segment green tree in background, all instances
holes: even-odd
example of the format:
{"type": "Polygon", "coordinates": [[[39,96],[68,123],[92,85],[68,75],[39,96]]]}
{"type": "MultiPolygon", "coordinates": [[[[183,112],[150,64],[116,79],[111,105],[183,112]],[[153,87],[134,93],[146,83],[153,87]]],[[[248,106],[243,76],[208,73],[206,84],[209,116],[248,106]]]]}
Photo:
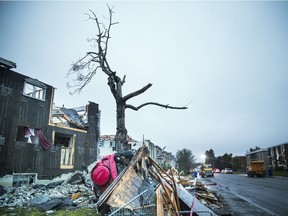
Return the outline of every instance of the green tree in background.
{"type": "Polygon", "coordinates": [[[205,151],[204,155],[205,153],[205,163],[208,164],[212,164],[212,166],[214,166],[215,156],[213,149],[208,150],[210,151],[205,151]]]}
{"type": "Polygon", "coordinates": [[[233,157],[232,160],[232,166],[233,170],[244,172],[246,171],[246,164],[242,162],[241,161],[239,157],[233,157]]]}
{"type": "Polygon", "coordinates": [[[259,150],[260,150],[260,147],[256,146],[254,147],[256,148],[250,148],[249,151],[252,152],[259,150]]]}
{"type": "MultiPolygon", "coordinates": [[[[232,154],[230,154],[226,153],[221,156],[219,156],[215,157],[215,155],[213,149],[211,149],[206,151],[205,152],[205,163],[208,164],[212,164],[213,167],[221,170],[225,168],[231,168],[234,170],[242,171],[245,170],[246,166],[246,164],[241,161],[239,157],[232,157],[232,154]]],[[[256,146],[255,149],[256,150],[260,149],[260,148],[256,146]]]]}
{"type": "Polygon", "coordinates": [[[232,168],[232,153],[228,154],[226,152],[222,157],[223,162],[224,166],[228,168],[232,168]]]}
{"type": "Polygon", "coordinates": [[[219,156],[215,158],[214,164],[214,168],[217,168],[221,170],[222,169],[223,169],[222,163],[221,158],[222,160],[222,156],[219,156]]]}
{"type": "Polygon", "coordinates": [[[225,153],[224,155],[216,157],[214,161],[214,167],[220,169],[229,168],[233,168],[232,163],[232,152],[231,154],[225,153]]]}
{"type": "Polygon", "coordinates": [[[184,148],[185,149],[177,151],[176,156],[176,166],[179,172],[183,171],[186,176],[190,171],[191,169],[195,167],[195,157],[192,153],[192,151],[184,148]]]}

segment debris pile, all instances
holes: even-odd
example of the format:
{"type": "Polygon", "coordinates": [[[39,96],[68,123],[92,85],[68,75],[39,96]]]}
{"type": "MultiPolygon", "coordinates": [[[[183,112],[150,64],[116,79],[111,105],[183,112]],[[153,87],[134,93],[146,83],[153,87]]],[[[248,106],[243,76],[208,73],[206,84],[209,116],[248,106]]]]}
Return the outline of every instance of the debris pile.
{"type": "Polygon", "coordinates": [[[201,203],[197,198],[187,191],[181,183],[182,181],[178,174],[176,177],[177,171],[175,169],[165,172],[155,161],[150,158],[148,148],[144,146],[138,150],[138,151],[129,164],[118,176],[108,188],[103,192],[95,206],[101,215],[155,215],[159,216],[170,215],[198,215],[197,213],[201,212],[201,215],[216,215],[213,211],[201,203]]]}
{"type": "Polygon", "coordinates": [[[90,208],[94,208],[96,213],[103,215],[155,215],[159,216],[170,215],[216,215],[211,209],[221,207],[216,197],[201,183],[195,180],[191,181],[191,176],[182,177],[176,169],[171,169],[166,173],[155,161],[150,158],[148,148],[143,145],[136,153],[129,163],[117,177],[100,196],[96,198],[92,188],[92,183],[89,170],[81,172],[76,172],[64,180],[55,179],[50,183],[45,185],[41,184],[33,184],[26,186],[6,188],[1,187],[0,203],[0,207],[35,207],[45,212],[61,209],[90,208]]]}
{"type": "Polygon", "coordinates": [[[194,194],[197,199],[203,204],[211,209],[218,209],[223,208],[223,205],[221,203],[221,197],[214,192],[213,192],[206,187],[208,185],[200,181],[197,181],[197,179],[195,179],[192,186],[190,185],[184,188],[192,194],[194,194]]]}
{"type": "Polygon", "coordinates": [[[69,178],[65,180],[53,181],[50,183],[45,185],[43,184],[36,184],[26,185],[18,187],[2,187],[5,191],[0,198],[0,207],[36,207],[42,211],[46,211],[63,208],[68,209],[83,207],[93,207],[94,203],[94,195],[89,184],[89,179],[85,180],[85,176],[87,177],[89,176],[84,174],[86,173],[76,172],[69,178]]]}

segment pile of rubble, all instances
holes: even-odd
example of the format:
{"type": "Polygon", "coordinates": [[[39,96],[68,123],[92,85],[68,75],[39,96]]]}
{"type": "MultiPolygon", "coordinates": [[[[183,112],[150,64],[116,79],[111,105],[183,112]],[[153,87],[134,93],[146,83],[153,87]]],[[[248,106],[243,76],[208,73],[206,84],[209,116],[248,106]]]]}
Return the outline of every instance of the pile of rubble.
{"type": "Polygon", "coordinates": [[[185,189],[185,179],[187,183],[191,176],[182,178],[175,169],[171,169],[169,172],[165,172],[155,161],[150,158],[148,149],[144,147],[140,148],[130,163],[126,168],[103,193],[96,204],[97,208],[102,215],[155,215],[159,216],[170,215],[216,215],[212,210],[200,202],[193,191],[190,192],[185,189]]]}
{"type": "Polygon", "coordinates": [[[25,185],[18,187],[5,187],[1,186],[0,207],[35,207],[43,211],[49,211],[53,209],[62,209],[60,208],[70,209],[82,207],[93,207],[94,203],[94,194],[91,188],[89,177],[85,172],[76,172],[71,176],[65,180],[57,180],[62,177],[56,178],[46,185],[42,184],[37,184],[25,185]]]}
{"type": "Polygon", "coordinates": [[[90,208],[94,208],[96,213],[103,215],[155,215],[159,216],[170,215],[217,215],[210,209],[217,208],[221,208],[217,198],[202,183],[198,182],[190,176],[182,177],[178,174],[177,170],[173,169],[166,172],[159,167],[157,163],[150,158],[146,148],[142,147],[136,154],[127,166],[101,195],[98,200],[95,200],[95,195],[92,189],[92,184],[89,171],[76,172],[67,177],[64,180],[60,177],[56,178],[46,185],[42,184],[34,184],[18,187],[0,187],[0,207],[35,207],[45,212],[51,212],[61,209],[90,208]]]}
{"type": "Polygon", "coordinates": [[[208,183],[201,178],[202,179],[198,179],[196,178],[191,181],[187,181],[186,182],[184,177],[181,181],[181,183],[185,188],[188,192],[194,194],[197,199],[203,204],[211,209],[219,209],[223,208],[222,201],[222,197],[221,197],[216,193],[209,189],[207,186],[216,186],[216,184],[214,183],[208,183]]]}

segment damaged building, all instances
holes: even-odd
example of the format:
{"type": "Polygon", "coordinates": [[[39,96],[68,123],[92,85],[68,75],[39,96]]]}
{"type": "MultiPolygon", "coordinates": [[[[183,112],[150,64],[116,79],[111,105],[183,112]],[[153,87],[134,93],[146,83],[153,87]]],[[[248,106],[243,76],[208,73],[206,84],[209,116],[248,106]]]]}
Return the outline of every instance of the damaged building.
{"type": "Polygon", "coordinates": [[[13,71],[16,66],[13,62],[0,58],[0,110],[0,176],[25,173],[35,173],[35,178],[49,179],[61,174],[84,169],[82,168],[96,161],[97,155],[97,148],[99,137],[99,129],[100,113],[98,104],[91,102],[85,106],[70,109],[63,107],[55,107],[53,104],[55,89],[54,87],[43,82],[13,71]]]}
{"type": "MultiPolygon", "coordinates": [[[[122,153],[116,157],[110,155],[102,160],[99,166],[92,164],[100,157],[98,145],[104,150],[107,146],[110,151],[115,151],[114,136],[103,136],[100,140],[100,113],[98,104],[91,102],[87,105],[74,108],[57,107],[53,104],[55,88],[43,82],[13,71],[17,67],[15,63],[0,58],[0,85],[1,89],[0,98],[0,177],[13,176],[13,187],[2,186],[2,193],[0,197],[0,207],[9,207],[7,211],[13,211],[14,207],[35,207],[46,213],[60,209],[91,208],[95,213],[115,215],[197,215],[202,212],[208,215],[215,215],[213,211],[200,202],[195,191],[196,181],[191,182],[190,176],[181,176],[175,168],[171,168],[167,172],[160,166],[164,165],[172,167],[173,155],[148,140],[143,140],[143,144],[131,138],[129,141],[130,149],[133,154],[122,153]],[[108,183],[100,184],[104,179],[100,172],[103,168],[107,171],[108,183]],[[52,179],[48,184],[37,184],[36,179],[52,179]],[[189,192],[183,187],[189,185],[193,191],[189,192]],[[101,193],[97,194],[96,186],[101,189],[101,193]],[[108,157],[109,162],[104,164],[108,157]],[[100,171],[93,172],[101,167],[100,171]]],[[[206,195],[210,200],[212,195],[206,195]]]]}

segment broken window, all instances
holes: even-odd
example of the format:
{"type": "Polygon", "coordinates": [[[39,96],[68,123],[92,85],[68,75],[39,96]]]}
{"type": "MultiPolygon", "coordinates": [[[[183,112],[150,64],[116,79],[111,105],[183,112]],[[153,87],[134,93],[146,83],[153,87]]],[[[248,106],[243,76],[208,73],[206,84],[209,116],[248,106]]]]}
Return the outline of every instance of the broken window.
{"type": "Polygon", "coordinates": [[[74,154],[75,150],[74,147],[75,139],[75,135],[66,134],[57,132],[55,132],[54,137],[54,144],[57,145],[61,145],[61,151],[60,168],[63,169],[72,169],[74,164],[74,154]]]}
{"type": "Polygon", "coordinates": [[[45,100],[46,86],[37,80],[32,79],[28,78],[26,79],[25,80],[23,94],[26,96],[34,98],[40,100],[44,101],[45,100]]]}
{"type": "Polygon", "coordinates": [[[30,128],[22,126],[18,126],[16,141],[19,141],[34,144],[39,144],[39,137],[37,136],[36,129],[32,128],[30,128]]]}
{"type": "Polygon", "coordinates": [[[115,142],[114,141],[110,141],[110,147],[112,147],[112,151],[116,151],[115,142]]]}
{"type": "Polygon", "coordinates": [[[18,126],[16,140],[16,145],[20,145],[21,146],[26,144],[24,143],[29,143],[37,145],[40,144],[45,150],[49,149],[52,145],[52,143],[48,141],[42,132],[40,128],[30,128],[23,126],[18,126]]]}

